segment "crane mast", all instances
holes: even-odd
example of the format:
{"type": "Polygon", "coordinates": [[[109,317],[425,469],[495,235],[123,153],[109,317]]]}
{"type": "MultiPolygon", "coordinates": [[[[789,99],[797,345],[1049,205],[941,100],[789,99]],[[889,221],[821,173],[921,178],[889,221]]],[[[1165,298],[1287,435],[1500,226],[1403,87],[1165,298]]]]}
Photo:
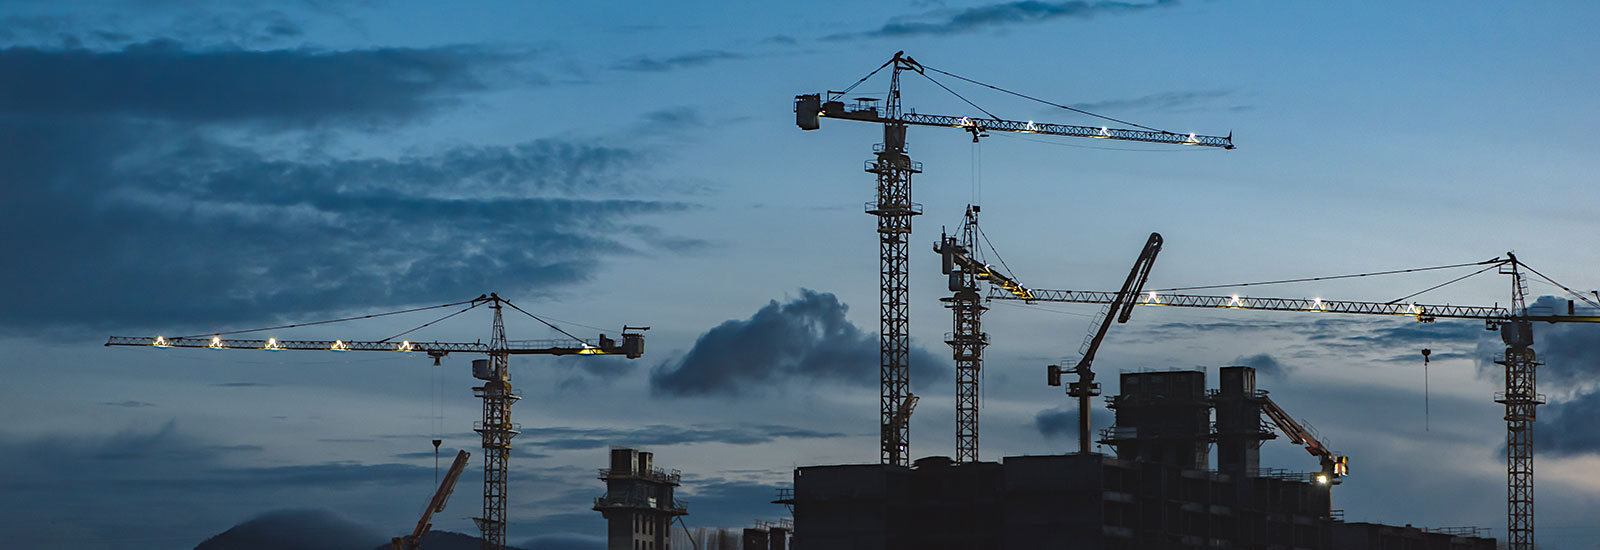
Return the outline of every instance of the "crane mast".
{"type": "MultiPolygon", "coordinates": [[[[865,171],[876,175],[876,200],[865,205],[866,213],[877,217],[880,267],[880,463],[909,467],[909,410],[904,410],[909,396],[909,331],[908,242],[912,229],[912,217],[922,214],[922,205],[912,202],[911,175],[922,172],[921,163],[912,161],[906,150],[906,132],[908,125],[955,128],[969,132],[974,142],[991,130],[996,131],[1233,149],[1231,135],[1223,137],[1150,130],[1136,130],[1015,121],[992,117],[982,118],[904,113],[901,94],[901,75],[908,71],[924,76],[929,69],[901,51],[855,85],[889,68],[889,90],[881,108],[869,99],[848,107],[841,99],[846,92],[833,92],[795,96],[796,124],[803,130],[819,130],[821,118],[835,118],[883,125],[883,142],[874,147],[875,157],[865,162],[865,171]]],[[[971,424],[961,424],[974,430],[970,438],[960,432],[957,439],[975,445],[970,456],[976,457],[976,416],[971,424]]],[[[976,382],[960,382],[966,388],[976,395],[976,382]]]]}
{"type": "Polygon", "coordinates": [[[953,462],[957,464],[979,461],[979,383],[983,360],[983,352],[988,343],[988,335],[981,330],[981,317],[987,307],[982,304],[978,289],[979,282],[991,274],[986,266],[981,266],[970,258],[976,244],[976,224],[980,206],[968,205],[959,237],[943,235],[934,250],[943,256],[943,271],[949,278],[948,290],[954,293],[949,297],[939,299],[952,311],[952,331],[945,341],[951,346],[956,368],[956,451],[953,462]]]}
{"type": "MultiPolygon", "coordinates": [[[[1537,393],[1536,372],[1539,365],[1533,347],[1533,322],[1564,323],[1600,323],[1600,315],[1588,312],[1578,314],[1570,300],[1565,316],[1556,312],[1531,311],[1526,304],[1527,287],[1522,263],[1511,253],[1505,259],[1496,259],[1478,264],[1498,264],[1500,273],[1512,277],[1511,307],[1440,305],[1309,299],[1261,298],[1230,296],[1147,293],[1137,299],[1136,305],[1199,308],[1329,313],[1408,317],[1427,323],[1441,318],[1483,320],[1489,330],[1498,330],[1506,349],[1493,360],[1505,368],[1505,389],[1494,396],[1496,402],[1504,405],[1507,430],[1507,549],[1512,550],[1534,550],[1532,425],[1536,420],[1536,407],[1546,402],[1545,396],[1537,393]]],[[[1026,298],[998,289],[990,289],[990,299],[1070,303],[1113,304],[1122,294],[1113,292],[1035,289],[1026,298]]]]}
{"type": "Polygon", "coordinates": [[[426,353],[438,365],[441,358],[454,352],[487,354],[488,359],[473,360],[473,375],[485,383],[472,389],[483,405],[482,419],[473,429],[481,435],[484,458],[483,513],[474,519],[482,534],[482,549],[503,550],[505,543],[508,467],[512,438],[519,433],[511,418],[512,404],[519,399],[510,384],[509,355],[622,355],[632,360],[642,355],[646,327],[624,327],[621,344],[603,334],[593,343],[577,339],[556,341],[509,341],[506,336],[502,311],[502,305],[517,306],[493,293],[467,301],[438,307],[469,305],[468,310],[486,304],[494,312],[490,343],[439,342],[327,340],[225,339],[219,334],[209,337],[110,337],[105,345],[168,348],[196,348],[230,350],[303,351],[382,351],[408,353],[426,353]]]}

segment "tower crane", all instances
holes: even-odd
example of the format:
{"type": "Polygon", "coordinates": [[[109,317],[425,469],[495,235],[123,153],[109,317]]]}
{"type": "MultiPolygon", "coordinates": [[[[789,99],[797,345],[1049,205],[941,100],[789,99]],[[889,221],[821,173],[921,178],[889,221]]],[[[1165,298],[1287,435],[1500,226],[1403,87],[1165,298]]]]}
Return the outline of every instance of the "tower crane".
{"type": "MultiPolygon", "coordinates": [[[[911,176],[922,171],[921,163],[912,161],[906,149],[907,126],[953,127],[970,133],[974,142],[995,131],[1232,149],[1231,135],[1224,137],[1169,132],[1141,126],[1137,129],[1081,126],[1000,119],[984,110],[985,117],[924,114],[903,111],[900,85],[902,73],[909,72],[925,77],[947,91],[928,72],[944,75],[1028,99],[1039,100],[923,65],[899,51],[891,59],[843,91],[795,96],[796,124],[803,130],[819,130],[822,117],[878,124],[883,126],[883,142],[874,147],[875,158],[864,163],[865,171],[877,175],[876,200],[865,204],[865,212],[878,218],[877,229],[880,253],[880,463],[909,466],[909,422],[896,421],[909,415],[903,408],[910,394],[909,365],[908,240],[912,230],[912,217],[922,214],[922,205],[912,202],[911,176]],[[843,100],[850,91],[885,69],[889,69],[889,91],[882,107],[865,98],[847,106],[843,100]]],[[[977,432],[974,426],[958,426],[958,434],[977,432]]],[[[1068,110],[1098,116],[1065,106],[1044,102],[1068,110]]]]}
{"type": "Polygon", "coordinates": [[[441,358],[451,353],[487,354],[488,358],[472,361],[473,377],[485,381],[482,386],[472,388],[483,403],[482,421],[473,429],[481,435],[484,460],[483,515],[474,519],[482,534],[482,547],[486,550],[503,550],[505,542],[508,466],[512,438],[519,433],[511,418],[512,404],[521,397],[514,392],[510,382],[509,357],[513,355],[622,355],[632,360],[642,355],[646,327],[624,327],[621,344],[603,334],[594,343],[567,335],[571,340],[541,341],[537,340],[515,341],[507,339],[501,309],[508,306],[540,321],[544,321],[493,293],[466,301],[411,310],[274,328],[286,328],[360,319],[431,309],[467,306],[450,317],[485,304],[494,312],[490,342],[393,342],[394,338],[376,341],[332,340],[224,339],[224,335],[263,331],[268,329],[235,331],[208,336],[164,337],[130,337],[112,336],[105,345],[168,348],[197,348],[221,350],[258,350],[277,351],[292,350],[341,352],[378,351],[427,354],[438,366],[441,358]]]}
{"type": "MultiPolygon", "coordinates": [[[[1472,319],[1485,321],[1486,329],[1499,332],[1506,349],[1495,356],[1494,362],[1504,367],[1505,389],[1494,396],[1495,402],[1504,405],[1507,428],[1507,541],[1509,550],[1534,550],[1532,425],[1536,418],[1536,407],[1546,402],[1545,396],[1536,392],[1536,370],[1540,364],[1533,349],[1533,327],[1534,322],[1559,323],[1600,323],[1600,312],[1578,312],[1573,301],[1568,301],[1565,315],[1550,309],[1529,307],[1526,303],[1527,286],[1524,271],[1531,272],[1560,287],[1591,306],[1600,305],[1533,270],[1509,253],[1504,257],[1468,265],[1483,265],[1498,268],[1498,273],[1512,277],[1511,307],[1443,305],[1392,302],[1375,302],[1311,299],[1257,298],[1238,296],[1167,294],[1151,291],[1138,298],[1136,305],[1151,306],[1369,315],[1413,318],[1420,322],[1430,323],[1438,319],[1472,319]]],[[[1113,304],[1121,295],[1117,292],[1033,289],[1029,298],[1023,298],[992,288],[988,296],[992,299],[1071,303],[1113,304]]]]}

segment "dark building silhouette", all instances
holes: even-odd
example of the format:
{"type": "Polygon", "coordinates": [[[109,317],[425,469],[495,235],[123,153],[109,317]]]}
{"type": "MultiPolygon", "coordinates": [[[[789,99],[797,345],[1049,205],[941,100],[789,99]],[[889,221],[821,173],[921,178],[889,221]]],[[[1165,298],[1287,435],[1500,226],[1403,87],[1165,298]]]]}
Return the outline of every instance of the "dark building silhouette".
{"type": "Polygon", "coordinates": [[[874,464],[798,467],[792,496],[781,501],[794,507],[794,550],[1141,549],[1267,549],[1397,548],[1427,550],[1492,550],[1495,541],[1469,533],[1428,532],[1417,528],[1342,523],[1331,508],[1330,484],[1314,482],[1312,475],[1261,471],[1258,446],[1272,435],[1263,422],[1252,368],[1222,368],[1222,388],[1207,393],[1204,371],[1134,372],[1121,375],[1121,394],[1109,399],[1117,423],[1102,431],[1102,442],[1114,446],[1118,455],[1080,454],[1005,457],[1001,462],[976,462],[958,465],[943,457],[924,458],[907,467],[874,464]],[[1209,469],[1209,446],[1218,443],[1219,470],[1209,469]],[[1217,409],[1216,429],[1212,428],[1211,409],[1217,409]]]}

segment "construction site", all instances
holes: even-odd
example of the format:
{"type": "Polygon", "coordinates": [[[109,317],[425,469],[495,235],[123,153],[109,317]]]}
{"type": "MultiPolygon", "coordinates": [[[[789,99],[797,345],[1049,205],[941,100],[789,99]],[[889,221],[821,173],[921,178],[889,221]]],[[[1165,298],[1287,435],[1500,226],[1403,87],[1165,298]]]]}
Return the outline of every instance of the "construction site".
{"type": "MultiPolygon", "coordinates": [[[[1101,549],[1144,548],[1534,550],[1533,436],[1537,409],[1546,399],[1536,386],[1535,324],[1600,322],[1595,299],[1543,276],[1510,253],[1486,261],[1286,280],[1157,289],[1145,288],[1165,238],[1151,232],[1120,288],[1091,291],[1034,289],[1008,270],[978,223],[983,207],[969,203],[958,228],[932,243],[946,287],[933,293],[950,318],[919,321],[950,326],[944,338],[955,373],[951,392],[912,394],[910,359],[912,221],[924,211],[912,198],[912,180],[924,167],[907,152],[908,130],[965,134],[975,144],[1000,132],[1230,151],[1234,137],[1156,130],[1062,105],[924,65],[902,51],[842,91],[797,95],[792,103],[797,127],[812,132],[837,119],[879,126],[883,135],[863,167],[877,194],[862,210],[877,220],[871,236],[878,248],[878,365],[848,365],[878,373],[877,463],[800,465],[771,501],[749,506],[782,505],[792,517],[736,531],[688,527],[693,509],[673,492],[690,481],[679,470],[657,467],[652,452],[613,446],[591,509],[604,517],[609,550],[694,550],[1101,549]],[[1117,376],[1118,394],[1104,396],[1093,365],[1111,328],[1158,307],[1402,318],[1421,322],[1473,320],[1497,333],[1504,350],[1491,360],[1502,367],[1504,388],[1492,398],[1505,409],[1505,525],[1486,527],[1388,525],[1347,520],[1334,495],[1343,484],[1361,484],[1361,463],[1336,451],[1291,412],[1301,404],[1275,402],[1250,366],[1124,369],[1117,376]],[[980,459],[980,414],[985,353],[991,344],[982,316],[997,301],[1022,305],[1089,304],[1099,309],[1073,358],[1032,371],[1041,385],[1061,387],[1075,410],[1077,451],[980,459]],[[1379,276],[1447,269],[1508,275],[1511,291],[1506,306],[1428,304],[1406,299],[1383,302],[1184,293],[1195,290],[1379,276]],[[945,86],[943,79],[1110,121],[1105,127],[1002,119],[945,86]],[[919,401],[954,400],[954,451],[916,454],[909,429],[919,401]],[[959,115],[916,113],[900,96],[903,79],[926,79],[977,110],[959,115]],[[1260,449],[1277,438],[1310,454],[1303,464],[1263,465],[1260,449]],[[1567,290],[1565,309],[1529,305],[1529,279],[1567,290]],[[1111,425],[1091,425],[1097,397],[1116,415],[1111,425]],[[883,96],[850,97],[851,91],[868,82],[888,87],[883,96]]],[[[482,414],[471,426],[481,439],[481,510],[474,517],[483,550],[508,548],[512,440],[521,431],[511,412],[522,393],[512,388],[509,358],[520,355],[640,358],[648,327],[623,325],[616,337],[580,338],[492,292],[470,300],[348,318],[182,336],[113,336],[106,346],[287,351],[416,353],[438,365],[449,356],[469,354],[482,414]],[[447,314],[385,340],[245,338],[241,335],[427,311],[447,314]],[[413,332],[479,307],[493,312],[488,341],[431,342],[413,332]],[[565,337],[549,341],[509,340],[503,316],[509,311],[535,320],[565,337]]],[[[419,548],[469,462],[468,450],[458,453],[412,532],[392,539],[396,550],[419,548]]]]}

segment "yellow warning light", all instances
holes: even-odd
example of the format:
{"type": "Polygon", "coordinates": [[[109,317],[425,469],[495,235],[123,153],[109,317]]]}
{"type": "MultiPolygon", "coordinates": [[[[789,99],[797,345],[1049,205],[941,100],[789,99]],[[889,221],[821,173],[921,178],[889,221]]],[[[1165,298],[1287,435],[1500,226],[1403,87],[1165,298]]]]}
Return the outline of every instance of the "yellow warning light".
{"type": "Polygon", "coordinates": [[[397,351],[404,352],[412,352],[416,351],[415,346],[407,340],[408,341],[404,341],[398,346],[397,351]]]}
{"type": "Polygon", "coordinates": [[[336,340],[329,349],[332,351],[349,351],[347,345],[342,342],[342,340],[336,340]]]}
{"type": "Polygon", "coordinates": [[[208,345],[208,348],[215,349],[226,349],[219,334],[213,337],[208,345]]]}
{"type": "Polygon", "coordinates": [[[583,355],[597,355],[606,353],[602,349],[591,346],[585,344],[578,352],[578,354],[583,355]]]}
{"type": "Polygon", "coordinates": [[[166,348],[171,346],[162,336],[157,336],[153,341],[151,345],[155,347],[166,348]]]}
{"type": "Polygon", "coordinates": [[[271,351],[277,351],[282,349],[275,338],[276,337],[269,337],[263,349],[271,351]]]}

